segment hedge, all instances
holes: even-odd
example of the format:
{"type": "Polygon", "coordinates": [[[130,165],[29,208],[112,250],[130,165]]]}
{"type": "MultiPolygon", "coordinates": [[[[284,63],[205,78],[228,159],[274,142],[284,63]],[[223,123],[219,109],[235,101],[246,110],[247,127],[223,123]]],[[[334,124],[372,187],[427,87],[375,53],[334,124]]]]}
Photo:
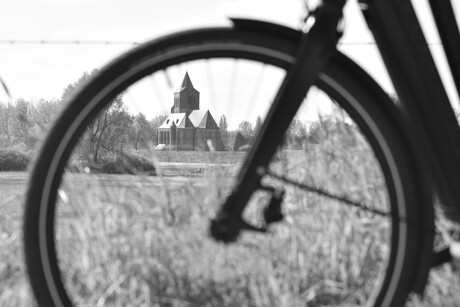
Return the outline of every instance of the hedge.
{"type": "Polygon", "coordinates": [[[130,174],[147,173],[151,175],[156,175],[156,170],[152,163],[145,158],[140,156],[134,155],[122,154],[115,157],[106,157],[101,159],[100,166],[100,170],[102,173],[115,174],[130,174]]]}
{"type": "Polygon", "coordinates": [[[136,174],[143,173],[149,175],[156,175],[156,170],[153,164],[147,159],[141,156],[123,153],[115,154],[113,154],[100,156],[97,163],[85,161],[73,162],[68,169],[72,172],[81,172],[85,168],[89,168],[92,173],[121,174],[136,174]]]}
{"type": "Polygon", "coordinates": [[[21,151],[12,149],[0,149],[0,171],[26,171],[29,161],[29,157],[21,151]]]}

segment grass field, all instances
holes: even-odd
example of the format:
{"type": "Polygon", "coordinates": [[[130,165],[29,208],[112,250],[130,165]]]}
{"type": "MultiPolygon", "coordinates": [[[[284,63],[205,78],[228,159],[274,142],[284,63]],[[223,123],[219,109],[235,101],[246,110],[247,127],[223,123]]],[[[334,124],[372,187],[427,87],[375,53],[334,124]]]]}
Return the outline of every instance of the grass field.
{"type": "MultiPolygon", "coordinates": [[[[388,223],[386,219],[364,214],[296,188],[287,188],[283,208],[286,218],[282,224],[274,226],[269,234],[245,233],[237,243],[227,246],[215,242],[207,236],[208,223],[221,199],[228,193],[242,153],[189,153],[181,157],[176,153],[164,152],[157,156],[158,163],[164,167],[164,177],[149,177],[125,175],[97,175],[69,174],[62,187],[57,226],[58,232],[57,245],[66,284],[79,306],[349,306],[362,305],[383,268],[388,246],[388,223]]],[[[370,161],[355,152],[335,152],[335,156],[327,155],[319,148],[300,156],[298,151],[282,152],[272,165],[272,171],[282,171],[291,178],[300,178],[331,189],[339,187],[353,191],[351,196],[360,199],[372,198],[378,207],[385,207],[385,196],[381,194],[381,179],[370,161]],[[359,173],[353,172],[354,166],[368,164],[370,168],[359,173]],[[320,162],[307,173],[302,166],[313,161],[320,162]],[[330,177],[308,175],[313,173],[331,173],[330,177]],[[337,163],[344,158],[349,164],[337,163]]],[[[34,306],[24,271],[21,246],[22,195],[27,173],[1,173],[0,178],[0,190],[2,194],[0,221],[0,285],[0,306],[34,306]]],[[[424,301],[415,300],[408,304],[416,306],[457,306],[460,301],[458,274],[448,264],[432,272],[424,301]]],[[[245,216],[254,223],[261,224],[259,205],[268,202],[268,193],[260,192],[255,195],[245,216]]],[[[266,185],[278,186],[276,180],[266,179],[266,185]]]]}

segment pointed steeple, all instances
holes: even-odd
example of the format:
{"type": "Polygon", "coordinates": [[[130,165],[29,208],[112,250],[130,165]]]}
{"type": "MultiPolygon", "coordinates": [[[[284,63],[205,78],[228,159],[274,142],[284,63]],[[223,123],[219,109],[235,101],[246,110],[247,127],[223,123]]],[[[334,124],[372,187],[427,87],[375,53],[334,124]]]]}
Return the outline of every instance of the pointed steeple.
{"type": "Polygon", "coordinates": [[[190,88],[190,89],[194,89],[193,85],[191,81],[187,71],[186,71],[185,75],[183,79],[180,91],[190,88]]]}
{"type": "Polygon", "coordinates": [[[174,93],[174,105],[171,109],[171,113],[185,113],[190,114],[194,110],[199,110],[199,92],[194,88],[187,70],[183,79],[182,84],[180,89],[174,93]]]}

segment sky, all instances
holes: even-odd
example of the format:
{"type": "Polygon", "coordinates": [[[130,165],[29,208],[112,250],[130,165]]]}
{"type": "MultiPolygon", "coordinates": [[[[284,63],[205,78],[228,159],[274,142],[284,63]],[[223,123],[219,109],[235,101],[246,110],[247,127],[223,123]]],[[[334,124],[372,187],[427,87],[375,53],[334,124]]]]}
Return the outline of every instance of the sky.
{"type": "MultiPolygon", "coordinates": [[[[297,28],[301,19],[302,0],[207,0],[181,1],[173,0],[163,1],[139,0],[1,0],[0,7],[0,75],[7,85],[14,99],[21,98],[33,101],[59,98],[67,85],[76,81],[84,72],[99,68],[134,46],[133,42],[140,43],[170,33],[181,30],[206,26],[226,26],[230,24],[228,17],[246,17],[274,22],[297,28]],[[90,44],[86,42],[100,42],[97,44],[90,44]],[[111,44],[99,44],[107,41],[111,44]]],[[[339,48],[369,72],[387,92],[393,92],[392,87],[369,32],[357,7],[356,1],[349,1],[345,13],[346,31],[339,48]]],[[[430,47],[440,70],[450,98],[458,105],[458,97],[454,90],[452,80],[448,78],[445,60],[442,55],[441,46],[435,44],[439,41],[425,1],[415,0],[416,9],[429,42],[434,44],[430,47]]],[[[460,1],[454,1],[456,11],[460,13],[460,1]]],[[[6,95],[1,91],[0,101],[6,101],[6,95]]],[[[179,76],[177,82],[181,81],[179,76]]]]}
{"type": "MultiPolygon", "coordinates": [[[[167,33],[194,27],[229,24],[224,12],[231,4],[205,0],[184,1],[104,0],[93,1],[89,0],[35,0],[31,1],[21,0],[1,0],[0,6],[0,38],[0,73],[14,96],[32,99],[59,97],[66,85],[76,80],[85,71],[90,71],[105,64],[123,52],[133,47],[129,44],[111,45],[75,45],[33,44],[5,43],[9,41],[52,41],[90,41],[143,42],[167,33]]],[[[268,5],[263,5],[265,10],[274,10],[268,5]]]]}

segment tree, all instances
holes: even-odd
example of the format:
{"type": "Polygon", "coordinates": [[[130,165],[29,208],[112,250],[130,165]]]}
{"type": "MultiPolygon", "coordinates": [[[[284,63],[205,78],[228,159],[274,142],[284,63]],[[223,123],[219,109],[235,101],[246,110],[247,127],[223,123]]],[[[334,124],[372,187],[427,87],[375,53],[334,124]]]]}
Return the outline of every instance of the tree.
{"type": "Polygon", "coordinates": [[[225,115],[221,115],[219,122],[220,138],[221,139],[224,150],[231,150],[233,146],[233,142],[230,146],[229,141],[230,133],[228,130],[228,124],[225,115]]]}
{"type": "Polygon", "coordinates": [[[357,135],[360,134],[356,126],[350,124],[342,120],[331,118],[325,118],[313,123],[310,127],[308,135],[309,135],[309,142],[317,144],[329,139],[337,144],[349,146],[355,146],[357,141],[357,135]]]}
{"type": "Polygon", "coordinates": [[[253,136],[253,131],[252,124],[248,121],[243,121],[239,124],[238,129],[238,130],[242,135],[243,137],[247,138],[253,136]]]}
{"type": "Polygon", "coordinates": [[[0,105],[0,146],[6,148],[16,146],[21,146],[25,149],[28,150],[32,148],[40,137],[44,130],[47,128],[59,105],[59,101],[54,100],[50,101],[41,100],[36,104],[20,98],[12,104],[0,105]]]}
{"type": "MultiPolygon", "coordinates": [[[[119,94],[101,111],[97,115],[88,126],[85,133],[82,137],[80,145],[80,153],[85,159],[91,162],[98,163],[101,154],[107,155],[114,154],[118,154],[123,151],[124,147],[129,144],[129,138],[130,134],[133,130],[133,126],[134,118],[128,111],[123,102],[123,94],[119,94]]],[[[61,100],[66,101],[72,97],[78,89],[91,79],[97,71],[93,70],[90,74],[86,72],[74,83],[67,86],[64,90],[61,100]]]]}
{"type": "Polygon", "coordinates": [[[132,126],[133,120],[133,116],[128,113],[127,109],[122,100],[122,95],[120,95],[115,98],[111,104],[101,111],[98,115],[88,127],[87,132],[89,135],[87,139],[89,143],[86,149],[90,149],[86,153],[89,160],[97,163],[101,152],[107,154],[121,152],[128,141],[129,131],[132,126]]]}
{"type": "Polygon", "coordinates": [[[226,115],[222,115],[220,118],[219,123],[219,128],[221,132],[226,131],[228,131],[228,125],[227,120],[225,116],[226,115]]]}
{"type": "Polygon", "coordinates": [[[297,119],[294,119],[291,123],[288,129],[287,134],[290,136],[301,137],[305,137],[307,134],[307,128],[305,124],[301,121],[297,119]]]}
{"type": "Polygon", "coordinates": [[[150,122],[146,118],[144,114],[138,113],[134,118],[133,123],[134,143],[134,147],[137,151],[141,147],[147,147],[152,140],[154,135],[154,130],[150,122]]]}
{"type": "Polygon", "coordinates": [[[0,103],[0,147],[5,148],[11,147],[12,146],[13,130],[12,126],[13,124],[13,114],[14,110],[13,106],[9,104],[10,103],[3,105],[5,104],[0,103]]]}
{"type": "Polygon", "coordinates": [[[309,142],[311,143],[318,144],[325,140],[328,134],[328,123],[324,120],[320,120],[315,122],[311,124],[309,131],[309,142]]]}
{"type": "Polygon", "coordinates": [[[297,119],[294,119],[291,123],[286,133],[286,137],[285,139],[286,143],[289,147],[300,148],[304,145],[301,145],[304,143],[307,137],[307,128],[305,124],[301,121],[297,119]]]}
{"type": "Polygon", "coordinates": [[[13,135],[15,138],[17,143],[24,145],[26,149],[30,149],[32,144],[32,131],[33,124],[31,120],[31,115],[33,106],[30,102],[23,100],[25,99],[19,98],[15,103],[14,107],[12,127],[13,131],[13,135]]]}
{"type": "Polygon", "coordinates": [[[90,79],[94,77],[94,76],[97,72],[97,70],[93,70],[92,72],[88,73],[89,72],[84,72],[80,78],[75,82],[72,84],[70,84],[65,88],[61,97],[61,101],[65,103],[67,102],[73,97],[77,90],[87,83],[90,79]]]}
{"type": "Polygon", "coordinates": [[[33,111],[32,117],[33,123],[39,127],[43,131],[48,127],[51,122],[53,118],[59,110],[61,106],[60,100],[48,100],[40,99],[38,103],[35,104],[33,111]]]}

